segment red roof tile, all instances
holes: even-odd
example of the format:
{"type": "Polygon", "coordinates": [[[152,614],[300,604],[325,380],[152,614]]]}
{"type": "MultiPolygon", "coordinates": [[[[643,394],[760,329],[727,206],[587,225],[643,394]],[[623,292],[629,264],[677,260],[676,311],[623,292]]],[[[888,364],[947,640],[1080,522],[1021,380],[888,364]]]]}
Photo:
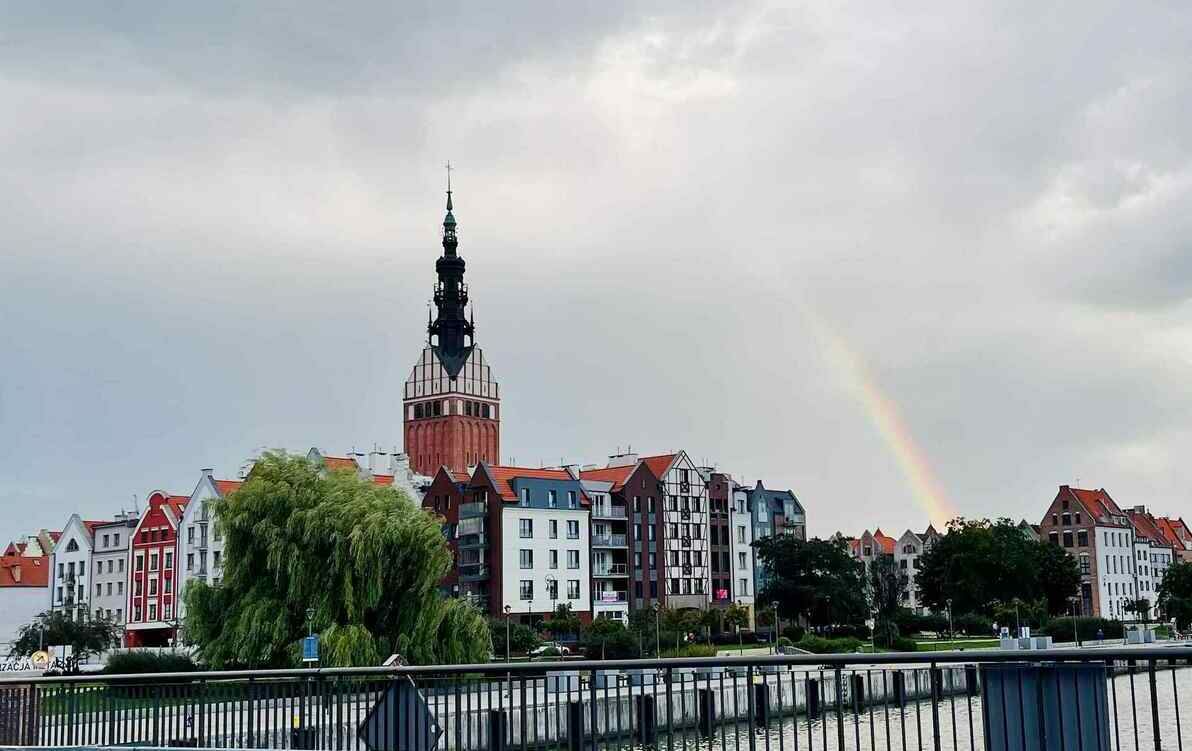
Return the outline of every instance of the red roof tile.
{"type": "Polygon", "coordinates": [[[449,471],[450,476],[454,481],[466,483],[470,480],[470,474],[464,471],[449,471]]]}
{"type": "Polygon", "coordinates": [[[669,454],[642,458],[641,461],[645,463],[652,473],[658,478],[662,478],[670,467],[674,460],[676,454],[669,454]]]}
{"type": "MultiPolygon", "coordinates": [[[[516,478],[539,479],[546,479],[566,481],[575,481],[567,470],[557,469],[539,469],[489,465],[485,465],[500,497],[509,502],[517,502],[517,496],[508,481],[516,478]]],[[[587,497],[581,490],[582,500],[585,505],[587,504],[587,497]]]]}
{"type": "Polygon", "coordinates": [[[1152,544],[1159,545],[1168,545],[1170,544],[1155,523],[1154,519],[1149,513],[1141,512],[1132,509],[1126,512],[1135,529],[1137,535],[1148,539],[1152,544]]]}
{"type": "Polygon", "coordinates": [[[239,488],[243,485],[243,481],[233,480],[217,480],[219,479],[213,481],[216,489],[220,496],[226,496],[239,488]]]}
{"type": "Polygon", "coordinates": [[[0,588],[7,587],[48,587],[49,581],[49,556],[29,557],[23,557],[18,553],[14,555],[8,552],[19,546],[10,545],[4,556],[0,560],[0,588]]]}
{"type": "Polygon", "coordinates": [[[1099,517],[1120,516],[1125,515],[1115,502],[1104,489],[1093,490],[1076,488],[1069,488],[1070,492],[1078,498],[1094,515],[1099,517]]]}
{"type": "Polygon", "coordinates": [[[353,458],[345,457],[323,456],[324,466],[329,470],[335,470],[350,469],[354,471],[359,471],[359,465],[353,458]]]}
{"type": "Polygon", "coordinates": [[[582,480],[613,482],[611,490],[616,491],[621,489],[636,467],[635,464],[586,470],[580,471],[580,476],[582,480]]]}
{"type": "Polygon", "coordinates": [[[884,534],[879,529],[874,532],[873,536],[875,540],[882,548],[885,553],[890,554],[894,553],[896,543],[895,539],[884,534]]]}
{"type": "Polygon", "coordinates": [[[393,485],[394,475],[372,475],[372,482],[377,485],[384,486],[389,486],[393,485]]]}
{"type": "Polygon", "coordinates": [[[113,523],[113,520],[84,520],[83,523],[89,533],[94,534],[95,529],[98,527],[113,523]]]}

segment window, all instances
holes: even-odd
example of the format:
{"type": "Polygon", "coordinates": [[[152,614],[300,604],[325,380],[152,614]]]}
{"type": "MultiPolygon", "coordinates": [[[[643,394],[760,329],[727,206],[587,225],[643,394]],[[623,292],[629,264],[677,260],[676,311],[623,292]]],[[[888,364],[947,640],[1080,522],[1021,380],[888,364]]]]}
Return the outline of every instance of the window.
{"type": "Polygon", "coordinates": [[[186,565],[186,571],[194,571],[194,554],[187,554],[186,565]]]}
{"type": "Polygon", "coordinates": [[[647,513],[651,514],[655,514],[655,500],[652,496],[647,499],[647,513]]]}
{"type": "Polygon", "coordinates": [[[698,566],[702,566],[702,553],[699,551],[693,551],[692,556],[693,564],[698,567],[698,566]]]}
{"type": "Polygon", "coordinates": [[[110,597],[113,593],[113,584],[112,582],[108,582],[106,586],[106,594],[110,597]]]}
{"type": "Polygon", "coordinates": [[[679,528],[677,523],[669,523],[668,526],[668,535],[671,539],[675,539],[679,537],[679,528]]]}
{"type": "Polygon", "coordinates": [[[1063,513],[1061,517],[1061,522],[1063,526],[1071,526],[1072,523],[1071,514],[1067,513],[1063,513]]]}
{"type": "Polygon", "coordinates": [[[103,536],[103,543],[102,543],[105,548],[109,546],[109,542],[110,536],[111,535],[105,534],[103,536]]]}
{"type": "Polygon", "coordinates": [[[164,618],[168,620],[172,615],[172,604],[168,602],[164,604],[164,618]]]}
{"type": "Polygon", "coordinates": [[[97,583],[96,586],[96,590],[95,594],[98,596],[102,595],[102,584],[97,583]]]}
{"type": "Polygon", "coordinates": [[[124,582],[120,580],[117,584],[117,595],[124,595],[124,582]]]}
{"type": "Polygon", "coordinates": [[[58,578],[63,579],[65,575],[65,568],[64,563],[59,562],[58,565],[58,578]]]}
{"type": "Polygon", "coordinates": [[[558,551],[554,549],[549,551],[549,569],[558,569],[558,551]]]}
{"type": "Polygon", "coordinates": [[[1062,534],[1063,545],[1065,548],[1069,548],[1073,546],[1073,533],[1069,530],[1065,530],[1062,534]]]}
{"type": "Polygon", "coordinates": [[[1077,531],[1077,545],[1080,547],[1087,547],[1089,543],[1087,530],[1082,529],[1077,531]]]}
{"type": "Polygon", "coordinates": [[[219,568],[221,565],[221,551],[213,551],[213,557],[212,562],[213,568],[219,568]]]}
{"type": "Polygon", "coordinates": [[[737,542],[741,543],[745,543],[745,527],[742,525],[737,525],[737,542]]]}
{"type": "Polygon", "coordinates": [[[195,541],[195,527],[192,525],[188,526],[187,533],[187,542],[189,545],[193,545],[195,541]]]}
{"type": "Polygon", "coordinates": [[[142,612],[140,605],[136,605],[134,608],[134,613],[133,618],[134,622],[139,622],[143,619],[141,618],[142,612]]]}
{"type": "Polygon", "coordinates": [[[519,534],[522,539],[529,539],[533,537],[533,523],[531,519],[523,518],[519,520],[519,534]]]}
{"type": "Polygon", "coordinates": [[[168,570],[172,570],[173,566],[173,551],[166,551],[164,555],[164,568],[168,570]]]}
{"type": "Polygon", "coordinates": [[[118,569],[119,573],[123,573],[125,570],[125,560],[122,558],[118,560],[118,569]]]}
{"type": "Polygon", "coordinates": [[[547,595],[552,601],[558,598],[558,581],[550,577],[546,583],[547,595]]]}
{"type": "Polygon", "coordinates": [[[577,509],[577,495],[575,491],[568,491],[568,509],[577,509]]]}
{"type": "Polygon", "coordinates": [[[521,549],[519,552],[519,564],[521,569],[533,569],[533,551],[529,549],[521,549]]]}
{"type": "Polygon", "coordinates": [[[634,496],[632,503],[632,509],[633,513],[640,513],[641,507],[640,496],[634,496]]]}
{"type": "Polygon", "coordinates": [[[639,552],[634,552],[634,568],[640,570],[642,566],[642,554],[639,552]]]}
{"type": "Polygon", "coordinates": [[[552,489],[548,491],[548,504],[550,508],[557,508],[557,491],[552,489]]]}
{"type": "Polygon", "coordinates": [[[530,503],[530,492],[529,488],[522,488],[521,490],[520,505],[524,507],[528,507],[530,503]]]}
{"type": "Polygon", "coordinates": [[[157,594],[157,588],[158,580],[155,578],[150,578],[148,584],[148,595],[153,596],[157,594]]]}
{"type": "Polygon", "coordinates": [[[677,578],[671,578],[669,581],[668,594],[679,594],[681,589],[679,582],[681,581],[677,578]]]}
{"type": "Polygon", "coordinates": [[[679,554],[677,550],[672,550],[669,554],[669,565],[674,566],[679,566],[679,554]]]}
{"type": "Polygon", "coordinates": [[[656,538],[656,530],[654,525],[649,525],[647,528],[647,540],[650,542],[654,542],[656,538]]]}
{"type": "Polygon", "coordinates": [[[550,539],[557,539],[558,535],[557,520],[549,520],[549,525],[548,530],[550,539]]]}
{"type": "Polygon", "coordinates": [[[580,580],[568,580],[568,600],[578,600],[580,597],[580,580]]]}
{"type": "Polygon", "coordinates": [[[113,545],[117,547],[121,545],[121,537],[119,533],[115,533],[113,536],[113,545]]]}
{"type": "Polygon", "coordinates": [[[159,558],[159,554],[156,552],[151,552],[149,560],[149,567],[150,571],[154,571],[158,570],[159,558]]]}
{"type": "Polygon", "coordinates": [[[144,561],[143,554],[139,553],[136,555],[135,570],[139,572],[143,570],[144,566],[144,561]]]}
{"type": "Polygon", "coordinates": [[[1050,531],[1048,536],[1049,538],[1049,542],[1058,546],[1059,542],[1059,533],[1056,531],[1050,531]]]}
{"type": "MultiPolygon", "coordinates": [[[[740,578],[739,581],[739,595],[748,595],[748,583],[746,578],[740,578]]],[[[906,594],[904,591],[904,595],[906,594]]]]}
{"type": "Polygon", "coordinates": [[[573,549],[567,551],[567,565],[568,569],[578,569],[580,565],[580,560],[579,551],[573,549]]]}
{"type": "Polygon", "coordinates": [[[652,570],[656,569],[656,553],[650,552],[648,555],[648,567],[652,570]]]}
{"type": "Polygon", "coordinates": [[[579,539],[579,524],[578,520],[567,520],[567,537],[572,540],[579,539]]]}
{"type": "Polygon", "coordinates": [[[523,601],[533,601],[533,580],[521,580],[519,588],[519,598],[523,601]]]}
{"type": "Polygon", "coordinates": [[[152,622],[157,620],[157,607],[156,603],[150,603],[148,607],[148,612],[149,616],[148,620],[152,622]]]}

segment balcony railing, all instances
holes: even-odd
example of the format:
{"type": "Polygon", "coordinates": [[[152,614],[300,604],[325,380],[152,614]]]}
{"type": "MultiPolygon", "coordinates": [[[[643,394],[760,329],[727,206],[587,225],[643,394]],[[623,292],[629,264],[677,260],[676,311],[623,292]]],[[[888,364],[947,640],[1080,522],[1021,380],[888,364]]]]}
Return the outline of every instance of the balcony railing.
{"type": "Polygon", "coordinates": [[[592,506],[591,514],[594,518],[617,519],[626,519],[626,507],[620,506],[602,505],[592,506]]]}
{"type": "Polygon", "coordinates": [[[484,502],[468,502],[460,505],[459,510],[459,517],[462,518],[479,516],[483,516],[487,514],[487,504],[484,502]]]}
{"type": "Polygon", "coordinates": [[[471,534],[469,535],[461,536],[458,541],[458,548],[468,548],[488,547],[488,541],[487,534],[471,534]]]}
{"type": "Polygon", "coordinates": [[[604,535],[593,535],[591,541],[592,547],[627,547],[627,542],[626,535],[622,534],[608,534],[604,535]]]}
{"type": "Polygon", "coordinates": [[[602,590],[593,595],[593,605],[609,605],[622,604],[627,602],[627,591],[602,590]]]}
{"type": "Polygon", "coordinates": [[[593,567],[593,576],[628,576],[628,568],[626,564],[606,564],[605,566],[597,565],[593,567]]]}
{"type": "Polygon", "coordinates": [[[489,567],[485,565],[473,565],[461,567],[460,574],[460,579],[466,581],[484,579],[489,577],[490,573],[489,567]]]}

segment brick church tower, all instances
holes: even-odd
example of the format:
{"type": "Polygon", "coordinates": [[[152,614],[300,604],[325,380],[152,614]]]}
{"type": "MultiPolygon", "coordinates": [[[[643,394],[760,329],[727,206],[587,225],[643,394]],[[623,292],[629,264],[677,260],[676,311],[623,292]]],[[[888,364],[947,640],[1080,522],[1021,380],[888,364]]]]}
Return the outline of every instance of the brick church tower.
{"type": "Polygon", "coordinates": [[[443,224],[442,255],[436,262],[438,281],[433,292],[437,315],[428,325],[428,342],[405,384],[403,405],[404,445],[412,470],[420,474],[433,476],[442,465],[459,472],[481,461],[499,465],[500,402],[498,386],[480,348],[475,344],[474,321],[467,316],[468,290],[464,282],[465,260],[457,254],[456,221],[452,212],[452,192],[448,179],[447,212],[443,224]]]}

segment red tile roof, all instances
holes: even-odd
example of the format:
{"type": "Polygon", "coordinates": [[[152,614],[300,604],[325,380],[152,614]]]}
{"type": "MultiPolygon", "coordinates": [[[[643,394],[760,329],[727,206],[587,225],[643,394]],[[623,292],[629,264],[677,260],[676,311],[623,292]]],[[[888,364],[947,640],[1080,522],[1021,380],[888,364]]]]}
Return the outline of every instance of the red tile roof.
{"type": "Polygon", "coordinates": [[[662,478],[670,467],[675,458],[676,454],[669,454],[667,455],[662,455],[642,458],[641,461],[645,463],[652,473],[658,478],[662,478]]]}
{"type": "Polygon", "coordinates": [[[470,480],[470,474],[464,471],[449,471],[449,475],[454,481],[466,483],[470,480]]]}
{"type": "Polygon", "coordinates": [[[1170,519],[1159,517],[1154,520],[1157,528],[1167,543],[1178,549],[1182,549],[1185,547],[1183,541],[1181,540],[1170,519]]]}
{"type": "Polygon", "coordinates": [[[1090,490],[1064,486],[1092,513],[1098,517],[1120,516],[1125,515],[1115,502],[1104,489],[1090,490]]]}
{"type": "Polygon", "coordinates": [[[53,542],[58,542],[61,536],[62,532],[60,531],[49,531],[47,533],[53,542]]]}
{"type": "Polygon", "coordinates": [[[354,471],[359,471],[359,465],[353,458],[345,457],[323,456],[324,466],[329,470],[333,470],[350,469],[354,471]]]}
{"type": "Polygon", "coordinates": [[[48,587],[49,581],[49,556],[29,557],[22,557],[19,553],[13,554],[9,552],[22,546],[10,544],[4,555],[0,560],[0,588],[7,587],[48,587]]]}
{"type": "Polygon", "coordinates": [[[186,505],[190,501],[188,496],[171,495],[166,498],[166,502],[176,514],[176,519],[180,521],[185,510],[186,505]]]}
{"type": "MultiPolygon", "coordinates": [[[[485,465],[498,493],[505,501],[517,502],[518,498],[508,481],[517,478],[558,480],[575,482],[573,477],[566,470],[558,469],[540,469],[489,465],[485,465]]],[[[587,495],[581,490],[581,500],[585,506],[588,502],[587,495]]]]}
{"type": "Polygon", "coordinates": [[[616,491],[621,489],[636,467],[636,464],[629,465],[583,470],[579,473],[582,480],[613,482],[611,490],[616,491]]]}
{"type": "Polygon", "coordinates": [[[389,486],[393,484],[394,476],[392,475],[372,475],[372,482],[377,485],[384,486],[389,486]]]}
{"type": "Polygon", "coordinates": [[[884,553],[890,554],[894,553],[896,543],[895,539],[884,534],[879,528],[874,532],[873,536],[875,540],[882,548],[884,553]]]}
{"type": "Polygon", "coordinates": [[[239,488],[243,485],[243,481],[233,480],[220,480],[216,479],[213,482],[218,493],[222,496],[226,496],[239,488]]]}
{"type": "Polygon", "coordinates": [[[96,528],[105,525],[112,524],[114,520],[84,520],[83,523],[89,533],[94,534],[96,528]]]}
{"type": "Polygon", "coordinates": [[[1145,512],[1139,512],[1132,509],[1126,512],[1135,529],[1137,535],[1148,539],[1152,544],[1159,545],[1165,545],[1170,544],[1154,522],[1154,518],[1150,514],[1145,512]]]}

